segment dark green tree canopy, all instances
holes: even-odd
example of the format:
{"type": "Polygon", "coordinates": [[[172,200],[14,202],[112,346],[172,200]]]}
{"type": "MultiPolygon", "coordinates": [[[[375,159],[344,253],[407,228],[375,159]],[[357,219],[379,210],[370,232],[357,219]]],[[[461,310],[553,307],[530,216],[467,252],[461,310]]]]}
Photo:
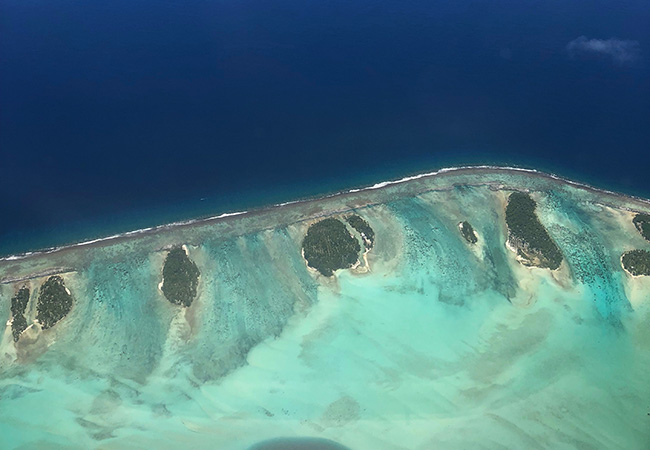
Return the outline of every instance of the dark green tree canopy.
{"type": "Polygon", "coordinates": [[[368,222],[359,216],[354,214],[347,217],[346,220],[350,225],[368,241],[368,249],[372,248],[374,244],[375,236],[374,230],[370,226],[368,222]]]}
{"type": "Polygon", "coordinates": [[[637,229],[646,240],[650,241],[650,215],[641,213],[639,213],[633,218],[633,222],[637,229]]]}
{"type": "Polygon", "coordinates": [[[12,333],[14,341],[18,341],[20,335],[27,327],[27,322],[24,315],[29,299],[30,291],[28,287],[22,286],[11,300],[12,324],[12,333]]]}
{"type": "Polygon", "coordinates": [[[650,252],[646,250],[641,250],[637,249],[624,253],[621,259],[623,267],[630,273],[635,276],[644,275],[650,275],[650,252]]]}
{"type": "Polygon", "coordinates": [[[181,246],[172,248],[165,259],[163,270],[163,284],[161,289],[166,298],[173,304],[189,307],[192,303],[197,294],[198,282],[200,273],[198,268],[194,262],[188,257],[185,251],[181,246]]]}
{"type": "Polygon", "coordinates": [[[528,250],[540,255],[543,260],[542,266],[547,267],[553,270],[557,269],[561,264],[563,257],[561,252],[544,227],[539,220],[536,214],[536,203],[527,193],[515,192],[510,195],[506,209],[506,222],[510,233],[513,238],[525,246],[528,250]]]}
{"type": "Polygon", "coordinates": [[[47,279],[40,288],[37,306],[37,319],[44,329],[50,328],[66,316],[72,308],[73,302],[72,296],[68,292],[65,286],[62,276],[54,275],[47,279]]]}
{"type": "Polygon", "coordinates": [[[475,232],[471,224],[466,221],[460,222],[460,230],[462,235],[469,244],[475,244],[478,240],[475,232]]]}
{"type": "Polygon", "coordinates": [[[349,268],[358,261],[360,249],[360,245],[357,239],[352,236],[345,225],[339,220],[332,218],[326,218],[310,226],[306,235],[303,241],[303,248],[304,254],[309,266],[316,269],[322,274],[326,276],[332,276],[335,270],[349,268]]]}

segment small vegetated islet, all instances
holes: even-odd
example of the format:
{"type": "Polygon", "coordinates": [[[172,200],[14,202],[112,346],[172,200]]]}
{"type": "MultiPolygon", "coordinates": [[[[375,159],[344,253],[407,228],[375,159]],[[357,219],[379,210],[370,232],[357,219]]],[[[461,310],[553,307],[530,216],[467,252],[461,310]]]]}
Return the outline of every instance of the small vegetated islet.
{"type": "Polygon", "coordinates": [[[192,303],[197,294],[198,283],[200,272],[197,266],[188,256],[186,252],[181,246],[171,248],[165,260],[163,270],[163,284],[161,289],[166,298],[173,304],[189,307],[192,303]]]}
{"type": "Polygon", "coordinates": [[[621,261],[624,268],[631,274],[636,276],[645,275],[645,276],[650,275],[650,251],[637,249],[626,252],[622,256],[621,261]]]}
{"type": "Polygon", "coordinates": [[[355,264],[358,260],[359,254],[361,248],[358,240],[351,235],[344,223],[337,219],[333,218],[327,218],[311,225],[308,230],[302,245],[305,258],[309,266],[317,270],[322,274],[326,276],[332,276],[335,270],[348,268],[355,264]]]}
{"type": "Polygon", "coordinates": [[[41,285],[37,305],[37,316],[36,318],[41,325],[43,329],[50,328],[66,316],[70,311],[74,301],[65,286],[63,277],[56,275],[50,277],[41,285]]]}
{"type": "Polygon", "coordinates": [[[633,222],[635,226],[640,233],[646,240],[650,241],[650,214],[639,213],[633,218],[633,222]]]}
{"type": "Polygon", "coordinates": [[[468,243],[473,244],[477,243],[478,239],[476,234],[472,226],[469,222],[465,221],[460,223],[459,227],[462,235],[468,243]]]}
{"type": "Polygon", "coordinates": [[[554,270],[559,267],[563,259],[562,253],[539,220],[536,214],[536,202],[526,193],[515,192],[510,195],[506,209],[506,219],[511,241],[516,247],[519,256],[529,261],[538,260],[536,265],[554,270]]]}
{"type": "Polygon", "coordinates": [[[12,322],[12,333],[14,341],[18,341],[20,335],[27,327],[27,322],[24,315],[29,300],[30,290],[26,286],[22,286],[11,300],[11,310],[13,319],[12,322]]]}
{"type": "Polygon", "coordinates": [[[368,250],[372,248],[374,244],[375,239],[375,235],[374,231],[366,220],[355,214],[347,216],[346,221],[361,235],[368,250]]]}

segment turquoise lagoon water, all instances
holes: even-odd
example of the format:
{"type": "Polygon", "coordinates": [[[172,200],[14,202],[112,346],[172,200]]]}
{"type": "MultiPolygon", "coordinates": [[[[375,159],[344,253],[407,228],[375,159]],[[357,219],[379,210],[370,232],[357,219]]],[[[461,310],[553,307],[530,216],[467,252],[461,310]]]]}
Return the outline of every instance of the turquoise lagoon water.
{"type": "MultiPolygon", "coordinates": [[[[540,207],[540,218],[563,251],[567,262],[557,273],[520,266],[506,247],[503,220],[504,193],[481,183],[379,199],[381,192],[367,194],[366,205],[357,209],[376,230],[376,245],[368,256],[371,272],[339,271],[334,279],[319,278],[307,269],[300,253],[300,242],[309,222],[286,219],[286,223],[254,227],[246,219],[176,231],[46,257],[40,262],[24,261],[4,266],[5,273],[54,266],[73,267],[76,271],[63,275],[77,302],[69,316],[46,334],[25,337],[14,347],[8,326],[1,343],[0,390],[0,449],[103,449],[178,448],[239,450],[282,448],[319,449],[345,447],[352,449],[647,449],[650,442],[650,383],[646,382],[650,358],[650,283],[624,275],[617,260],[624,249],[649,247],[635,231],[628,213],[595,201],[598,195],[556,182],[530,180],[540,207]],[[183,241],[202,272],[198,298],[187,312],[170,305],[157,290],[164,245],[183,241]],[[458,232],[457,223],[466,218],[481,235],[476,248],[469,248],[458,232]],[[278,447],[277,438],[301,438],[278,447]],[[325,447],[317,439],[334,441],[325,447]]],[[[349,206],[351,201],[334,199],[303,207],[296,216],[312,217],[349,206]]],[[[0,284],[0,314],[8,321],[12,283],[0,284]]]]}

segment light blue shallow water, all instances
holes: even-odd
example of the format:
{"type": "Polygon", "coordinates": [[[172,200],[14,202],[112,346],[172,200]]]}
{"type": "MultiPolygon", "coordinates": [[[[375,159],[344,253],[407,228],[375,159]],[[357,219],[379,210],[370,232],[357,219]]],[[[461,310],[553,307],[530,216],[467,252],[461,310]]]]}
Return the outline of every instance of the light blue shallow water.
{"type": "MultiPolygon", "coordinates": [[[[29,334],[15,347],[7,328],[1,342],[0,377],[0,449],[103,449],[180,448],[237,450],[277,448],[261,442],[281,437],[329,439],[351,449],[606,449],[644,450],[649,442],[647,369],[650,365],[648,288],[645,280],[626,277],[617,260],[625,247],[645,245],[624,213],[585,200],[580,190],[563,187],[538,193],[540,217],[566,256],[566,265],[557,273],[520,266],[505,245],[503,193],[483,187],[466,186],[397,199],[358,210],[376,230],[376,247],[369,253],[370,273],[340,272],[330,281],[309,272],[300,254],[300,243],[308,224],[301,222],[253,231],[243,229],[231,238],[215,233],[187,247],[202,272],[198,299],[186,312],[168,303],[157,288],[165,252],[145,239],[79,252],[80,269],[64,276],[76,300],[71,315],[31,343],[29,334]],[[468,219],[479,233],[479,244],[471,249],[458,232],[457,223],[468,219]]],[[[8,301],[15,287],[0,284],[0,319],[9,319],[8,301]]],[[[294,448],[318,449],[293,442],[294,448]]],[[[223,227],[241,227],[237,221],[223,227]]]]}

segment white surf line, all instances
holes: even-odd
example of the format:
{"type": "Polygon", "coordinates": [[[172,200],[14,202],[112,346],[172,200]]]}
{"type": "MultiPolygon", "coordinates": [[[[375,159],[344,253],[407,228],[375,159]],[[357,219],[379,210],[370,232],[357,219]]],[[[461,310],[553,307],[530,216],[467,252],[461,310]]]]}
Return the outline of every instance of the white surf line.
{"type": "Polygon", "coordinates": [[[126,232],[104,237],[67,245],[61,246],[39,251],[34,251],[0,258],[0,261],[10,261],[23,259],[31,256],[48,254],[67,249],[86,246],[94,244],[145,233],[149,232],[178,227],[179,226],[189,225],[205,221],[210,221],[243,214],[249,211],[237,211],[239,212],[224,213],[219,215],[170,223],[126,232]]]}
{"type": "MultiPolygon", "coordinates": [[[[621,196],[645,203],[650,204],[650,200],[635,196],[620,193],[595,187],[588,184],[575,181],[547,172],[527,168],[507,166],[476,165],[478,166],[456,166],[404,177],[396,180],[383,181],[370,186],[340,191],[318,197],[294,200],[263,207],[253,211],[260,211],[295,204],[326,199],[342,195],[380,189],[389,186],[425,178],[434,177],[441,174],[467,170],[495,170],[517,172],[533,174],[553,179],[572,185],[598,192],[616,196],[621,196]]],[[[0,262],[20,260],[31,256],[49,254],[66,249],[85,246],[149,232],[206,222],[245,214],[251,212],[250,210],[223,213],[218,215],[186,220],[135,230],[100,238],[38,251],[33,251],[4,257],[0,257],[0,262]]]]}

